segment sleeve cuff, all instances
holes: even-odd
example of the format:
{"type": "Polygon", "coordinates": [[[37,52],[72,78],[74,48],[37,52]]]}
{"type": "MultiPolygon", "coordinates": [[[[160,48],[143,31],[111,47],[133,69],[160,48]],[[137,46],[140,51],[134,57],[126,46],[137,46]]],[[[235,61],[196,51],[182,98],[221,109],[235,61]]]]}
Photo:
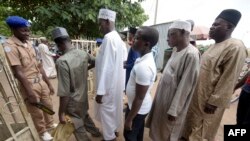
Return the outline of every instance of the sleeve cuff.
{"type": "Polygon", "coordinates": [[[145,86],[149,86],[150,84],[150,82],[144,82],[136,81],[137,84],[145,86]]]}
{"type": "Polygon", "coordinates": [[[177,113],[174,111],[170,109],[169,109],[167,113],[172,116],[177,117],[177,113]]]}
{"type": "Polygon", "coordinates": [[[105,91],[97,90],[97,93],[95,94],[100,95],[105,95],[107,93],[105,91]]]}
{"type": "Polygon", "coordinates": [[[228,107],[228,105],[230,101],[231,96],[230,98],[225,98],[222,100],[221,100],[217,98],[212,97],[210,98],[209,99],[207,103],[211,105],[215,106],[219,108],[224,108],[228,107]]]}
{"type": "Polygon", "coordinates": [[[9,65],[12,66],[21,66],[21,64],[19,63],[11,63],[10,61],[9,65]]]}

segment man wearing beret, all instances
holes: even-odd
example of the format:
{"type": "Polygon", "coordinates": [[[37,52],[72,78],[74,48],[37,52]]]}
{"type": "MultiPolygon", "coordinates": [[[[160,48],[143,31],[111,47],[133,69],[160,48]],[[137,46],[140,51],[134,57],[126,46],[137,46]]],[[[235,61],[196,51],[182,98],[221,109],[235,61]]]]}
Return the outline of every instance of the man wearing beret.
{"type": "Polygon", "coordinates": [[[13,36],[8,39],[4,45],[4,49],[15,76],[19,81],[22,97],[24,98],[26,106],[34,122],[36,128],[42,140],[48,141],[53,139],[49,133],[47,132],[50,128],[54,127],[53,122],[53,117],[32,105],[39,102],[52,109],[52,102],[50,96],[52,94],[54,94],[54,90],[44,71],[41,63],[36,58],[36,54],[34,49],[29,41],[30,29],[29,30],[30,24],[26,19],[18,16],[11,16],[6,19],[6,22],[9,26],[13,34],[13,36]]]}
{"type": "Polygon", "coordinates": [[[217,17],[211,27],[209,33],[210,38],[215,39],[215,44],[210,47],[203,55],[201,65],[199,81],[189,109],[186,120],[186,124],[184,128],[183,139],[190,141],[201,141],[205,140],[212,141],[214,140],[222,118],[225,109],[229,106],[231,97],[236,83],[242,68],[244,64],[245,59],[247,55],[247,51],[242,41],[231,37],[231,35],[238,23],[241,17],[241,13],[239,11],[232,9],[226,9],[221,12],[217,17]]]}

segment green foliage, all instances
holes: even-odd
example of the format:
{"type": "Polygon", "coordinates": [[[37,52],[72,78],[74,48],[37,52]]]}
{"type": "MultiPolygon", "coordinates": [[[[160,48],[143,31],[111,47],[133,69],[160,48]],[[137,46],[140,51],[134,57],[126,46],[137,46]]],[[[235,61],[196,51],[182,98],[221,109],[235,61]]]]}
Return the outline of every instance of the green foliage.
{"type": "MultiPolygon", "coordinates": [[[[138,2],[143,0],[133,3],[129,0],[2,0],[0,7],[11,7],[13,10],[7,14],[10,15],[18,15],[28,19],[32,21],[32,28],[33,34],[41,33],[44,35],[49,36],[53,28],[57,26],[65,27],[68,31],[72,38],[77,38],[84,37],[91,38],[100,36],[97,20],[98,13],[100,8],[109,8],[117,12],[117,19],[116,26],[118,30],[122,30],[126,27],[131,26],[139,26],[148,19],[148,16],[144,14],[144,10],[138,2]]],[[[3,17],[6,18],[7,16],[3,17]]]]}
{"type": "Polygon", "coordinates": [[[6,23],[5,22],[5,17],[7,17],[8,13],[12,12],[11,11],[11,9],[9,8],[5,8],[7,7],[0,6],[0,35],[9,36],[11,35],[11,33],[6,23]]]}

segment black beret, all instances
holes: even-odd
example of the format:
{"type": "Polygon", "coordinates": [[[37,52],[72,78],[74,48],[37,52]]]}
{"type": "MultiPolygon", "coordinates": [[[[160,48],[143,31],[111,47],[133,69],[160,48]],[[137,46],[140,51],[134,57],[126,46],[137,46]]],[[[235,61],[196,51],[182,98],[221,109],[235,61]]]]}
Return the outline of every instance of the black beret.
{"type": "Polygon", "coordinates": [[[221,18],[235,25],[235,27],[238,23],[241,17],[241,13],[238,11],[234,9],[227,9],[225,10],[224,10],[218,15],[216,19],[219,18],[221,18]]]}
{"type": "Polygon", "coordinates": [[[136,33],[137,29],[134,27],[129,27],[129,33],[134,34],[136,33]]]}

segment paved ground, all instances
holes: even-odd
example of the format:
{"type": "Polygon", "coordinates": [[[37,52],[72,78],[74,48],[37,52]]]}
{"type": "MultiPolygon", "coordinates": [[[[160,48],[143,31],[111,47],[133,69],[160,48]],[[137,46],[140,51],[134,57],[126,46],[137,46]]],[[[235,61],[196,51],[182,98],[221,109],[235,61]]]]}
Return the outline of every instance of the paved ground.
{"type": "MultiPolygon", "coordinates": [[[[230,109],[227,109],[225,113],[219,129],[216,139],[218,141],[223,141],[223,125],[226,124],[235,124],[235,119],[237,104],[237,102],[236,102],[232,104],[231,105],[230,109]]],[[[54,111],[58,112],[59,102],[58,97],[55,95],[52,96],[54,107],[54,111]]],[[[93,118],[93,105],[95,101],[91,98],[93,98],[93,95],[89,95],[90,110],[89,111],[90,114],[93,118]]],[[[148,130],[149,129],[145,128],[145,132],[144,139],[146,141],[150,141],[150,139],[148,136],[148,130]]],[[[57,87],[57,79],[52,79],[51,81],[56,91],[57,87]]],[[[10,88],[6,88],[9,83],[3,83],[4,89],[5,87],[7,92],[8,93],[10,93],[10,88]]],[[[122,141],[124,140],[122,134],[122,129],[120,132],[120,137],[119,135],[118,141],[122,141]]],[[[156,82],[152,90],[152,94],[156,93],[155,92],[156,87],[158,83],[159,82],[156,82]]],[[[92,141],[99,141],[103,138],[95,138],[90,136],[92,141]]],[[[58,116],[57,112],[54,116],[55,122],[58,123],[58,116]]],[[[75,141],[74,136],[71,136],[71,137],[70,141],[75,141]]],[[[95,121],[96,124],[99,128],[100,126],[100,124],[99,123],[95,121]]],[[[0,75],[1,79],[7,79],[2,76],[3,75],[0,75]]],[[[3,102],[1,99],[0,102],[1,106],[3,103],[3,102]]],[[[159,74],[158,79],[159,81],[160,76],[159,74]]],[[[5,82],[7,81],[3,81],[1,80],[1,82],[5,82]]],[[[239,90],[238,91],[239,93],[239,90]]]]}

